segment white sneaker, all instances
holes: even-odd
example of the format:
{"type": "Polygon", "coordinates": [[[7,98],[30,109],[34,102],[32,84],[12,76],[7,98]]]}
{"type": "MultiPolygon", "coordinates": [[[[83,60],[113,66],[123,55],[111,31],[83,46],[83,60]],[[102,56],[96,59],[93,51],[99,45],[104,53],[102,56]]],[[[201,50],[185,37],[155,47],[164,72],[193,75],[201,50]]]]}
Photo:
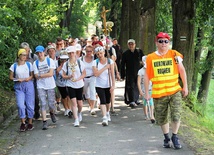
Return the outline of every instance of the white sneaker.
{"type": "Polygon", "coordinates": [[[97,112],[93,109],[92,109],[90,114],[93,115],[97,114],[95,113],[97,112]]]}
{"type": "Polygon", "coordinates": [[[68,116],[68,111],[67,108],[64,112],[64,116],[68,116]]]}
{"type": "Polygon", "coordinates": [[[80,113],[82,112],[78,113],[79,122],[83,121],[82,120],[82,113],[80,113]]]}
{"type": "Polygon", "coordinates": [[[111,119],[110,114],[108,112],[107,114],[106,117],[107,115],[107,119],[110,123],[111,119]]]}
{"type": "Polygon", "coordinates": [[[79,127],[79,121],[80,120],[76,119],[75,118],[74,127],[79,127]]]}
{"type": "Polygon", "coordinates": [[[106,116],[104,117],[103,118],[102,125],[104,126],[108,126],[108,120],[106,116]]]}

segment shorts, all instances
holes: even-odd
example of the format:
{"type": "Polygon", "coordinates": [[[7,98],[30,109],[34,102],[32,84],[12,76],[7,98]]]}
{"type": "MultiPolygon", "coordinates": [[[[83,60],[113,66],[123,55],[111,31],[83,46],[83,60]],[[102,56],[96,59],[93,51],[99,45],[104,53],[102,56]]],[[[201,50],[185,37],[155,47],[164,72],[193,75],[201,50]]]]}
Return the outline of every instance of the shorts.
{"type": "Polygon", "coordinates": [[[70,99],[76,98],[78,100],[82,100],[83,98],[83,87],[79,88],[75,88],[67,87],[69,98],[70,96],[70,99]]]}
{"type": "Polygon", "coordinates": [[[100,99],[100,104],[109,104],[110,102],[111,97],[110,88],[104,88],[96,87],[96,91],[100,99]]]}
{"type": "Polygon", "coordinates": [[[65,99],[68,95],[67,89],[68,88],[64,87],[57,86],[58,89],[61,95],[62,99],[65,99]]]}
{"type": "MultiPolygon", "coordinates": [[[[154,105],[153,98],[150,98],[149,101],[149,105],[152,106],[154,105]]],[[[144,97],[142,100],[143,100],[143,105],[146,106],[147,106],[147,101],[144,97]]],[[[150,96],[152,93],[152,91],[149,91],[150,96]]]]}
{"type": "Polygon", "coordinates": [[[94,76],[93,76],[89,78],[85,78],[84,80],[84,84],[83,91],[86,99],[94,100],[95,102],[96,98],[96,94],[95,85],[95,80],[96,80],[94,76]]]}
{"type": "Polygon", "coordinates": [[[167,123],[169,123],[169,115],[171,120],[171,121],[177,123],[175,122],[179,122],[181,118],[182,104],[182,98],[180,90],[179,92],[175,93],[175,94],[159,98],[154,98],[154,103],[155,117],[158,125],[163,125],[167,123]]]}

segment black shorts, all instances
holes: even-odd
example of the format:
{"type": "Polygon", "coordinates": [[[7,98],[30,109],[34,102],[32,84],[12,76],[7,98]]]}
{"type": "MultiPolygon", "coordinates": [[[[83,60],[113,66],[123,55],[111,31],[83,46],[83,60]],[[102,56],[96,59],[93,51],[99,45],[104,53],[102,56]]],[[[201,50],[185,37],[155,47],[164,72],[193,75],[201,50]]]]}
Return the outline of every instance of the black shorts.
{"type": "Polygon", "coordinates": [[[63,100],[64,99],[68,96],[67,88],[65,87],[63,87],[57,86],[63,100]]]}
{"type": "Polygon", "coordinates": [[[104,88],[96,87],[96,91],[100,99],[100,104],[109,104],[110,102],[111,97],[110,88],[104,88]]]}
{"type": "Polygon", "coordinates": [[[83,87],[81,88],[75,88],[67,87],[69,97],[71,98],[69,99],[76,98],[78,100],[82,100],[83,98],[83,87]]]}

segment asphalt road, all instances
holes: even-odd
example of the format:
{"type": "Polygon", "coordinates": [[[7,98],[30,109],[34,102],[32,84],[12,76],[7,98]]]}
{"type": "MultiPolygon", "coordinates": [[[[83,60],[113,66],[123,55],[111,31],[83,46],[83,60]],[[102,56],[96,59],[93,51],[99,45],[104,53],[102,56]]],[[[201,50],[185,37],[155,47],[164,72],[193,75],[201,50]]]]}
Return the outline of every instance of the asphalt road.
{"type": "Polygon", "coordinates": [[[35,128],[31,131],[27,131],[23,133],[19,133],[19,122],[18,118],[12,128],[18,133],[14,144],[9,154],[12,155],[68,155],[72,154],[77,155],[85,155],[83,154],[92,155],[142,155],[192,155],[195,153],[182,141],[184,141],[181,136],[180,138],[183,148],[179,150],[175,150],[172,148],[167,149],[162,147],[163,139],[162,133],[160,127],[145,120],[143,115],[142,104],[137,107],[138,108],[132,109],[123,103],[124,86],[124,82],[116,82],[117,87],[115,91],[116,100],[115,104],[116,116],[111,116],[112,121],[105,127],[101,126],[102,118],[101,113],[99,109],[97,109],[97,115],[91,116],[88,110],[87,103],[84,103],[83,114],[83,120],[79,127],[74,127],[73,124],[74,120],[70,118],[63,116],[63,110],[57,114],[58,121],[54,125],[49,118],[48,122],[49,124],[49,129],[45,131],[42,128],[42,120],[34,121],[35,128]]]}

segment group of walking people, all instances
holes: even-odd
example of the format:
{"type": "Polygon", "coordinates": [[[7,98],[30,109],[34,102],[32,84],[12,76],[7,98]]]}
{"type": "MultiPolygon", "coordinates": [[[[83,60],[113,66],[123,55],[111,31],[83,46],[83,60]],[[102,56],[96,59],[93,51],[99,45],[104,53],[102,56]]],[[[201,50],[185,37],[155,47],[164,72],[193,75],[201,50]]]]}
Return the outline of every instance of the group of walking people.
{"type": "Polygon", "coordinates": [[[10,68],[10,79],[14,81],[14,86],[17,102],[19,114],[21,121],[20,131],[33,130],[32,120],[34,116],[35,102],[38,96],[43,123],[43,130],[49,129],[46,116],[46,105],[48,105],[51,119],[54,124],[57,120],[55,114],[58,101],[56,93],[60,92],[61,100],[65,109],[65,115],[73,115],[75,128],[79,126],[82,119],[83,95],[88,102],[90,109],[92,115],[96,114],[94,108],[97,98],[99,98],[102,115],[102,125],[106,127],[111,120],[110,115],[110,108],[114,113],[114,99],[115,79],[120,80],[121,74],[121,80],[125,80],[124,102],[132,108],[134,108],[140,104],[139,95],[143,101],[145,120],[150,119],[152,123],[156,123],[161,126],[164,137],[164,142],[163,147],[167,148],[171,147],[171,141],[175,149],[179,149],[182,147],[177,136],[180,125],[182,102],[181,104],[182,96],[186,97],[188,94],[187,82],[185,69],[182,63],[184,57],[178,51],[169,49],[170,41],[170,37],[167,33],[161,32],[155,38],[157,50],[145,56],[141,50],[136,48],[136,44],[134,39],[129,39],[127,43],[128,49],[119,55],[115,51],[116,47],[112,49],[115,46],[119,46],[115,40],[116,44],[111,47],[107,40],[104,44],[96,35],[88,39],[83,51],[77,47],[74,39],[65,47],[60,49],[58,46],[63,44],[62,40],[58,39],[55,46],[54,44],[49,44],[46,49],[40,45],[35,48],[35,51],[37,59],[30,62],[29,58],[31,54],[28,43],[22,43],[17,55],[17,60],[10,68]],[[172,122],[172,138],[169,137],[169,115],[172,122]],[[180,86],[178,80],[179,76],[182,79],[183,87],[180,86]],[[28,117],[28,124],[25,123],[28,117]]]}

